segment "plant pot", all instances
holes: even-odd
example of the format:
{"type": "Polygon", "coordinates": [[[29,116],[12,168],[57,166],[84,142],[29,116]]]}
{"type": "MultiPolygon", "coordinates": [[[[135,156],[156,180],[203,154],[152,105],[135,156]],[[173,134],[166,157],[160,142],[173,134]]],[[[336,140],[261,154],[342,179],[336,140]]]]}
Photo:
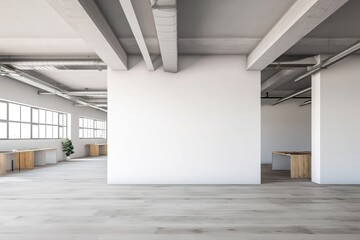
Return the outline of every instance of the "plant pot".
{"type": "Polygon", "coordinates": [[[71,160],[71,156],[66,156],[66,161],[70,161],[71,160]]]}

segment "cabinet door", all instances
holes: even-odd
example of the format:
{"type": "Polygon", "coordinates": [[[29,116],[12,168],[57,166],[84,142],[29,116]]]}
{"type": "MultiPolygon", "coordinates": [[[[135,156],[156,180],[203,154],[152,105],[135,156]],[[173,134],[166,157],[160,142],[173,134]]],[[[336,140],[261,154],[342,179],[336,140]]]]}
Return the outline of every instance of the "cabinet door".
{"type": "Polygon", "coordinates": [[[20,169],[33,169],[34,167],[34,152],[24,152],[20,153],[17,153],[16,156],[16,168],[17,170],[20,163],[20,169]]]}

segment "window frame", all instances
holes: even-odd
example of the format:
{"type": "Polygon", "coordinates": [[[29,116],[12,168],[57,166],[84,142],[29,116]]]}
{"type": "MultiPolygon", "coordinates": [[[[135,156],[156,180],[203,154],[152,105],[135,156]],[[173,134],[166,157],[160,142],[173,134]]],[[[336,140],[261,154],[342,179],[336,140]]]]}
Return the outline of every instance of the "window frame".
{"type": "MultiPolygon", "coordinates": [[[[0,138],[0,140],[50,140],[50,139],[54,140],[67,138],[69,134],[68,135],[69,121],[68,123],[69,118],[68,113],[63,112],[30,105],[24,104],[3,99],[0,99],[0,103],[5,103],[7,106],[7,120],[1,119],[0,118],[0,122],[7,124],[6,134],[6,138],[0,138]],[[18,121],[9,120],[9,105],[11,104],[20,105],[20,120],[18,121]],[[19,123],[20,133],[20,138],[10,138],[10,123],[19,123]],[[21,125],[24,124],[30,124],[30,138],[22,138],[22,132],[21,125]],[[22,121],[22,120],[22,107],[30,108],[30,122],[22,121]],[[56,125],[53,120],[52,124],[47,124],[47,119],[46,112],[51,112],[53,118],[55,112],[56,114],[57,112],[58,120],[56,125]],[[57,127],[57,138],[52,137],[47,139],[47,126],[51,126],[52,131],[54,131],[54,127],[57,127]],[[40,125],[45,125],[45,138],[40,138],[40,125]],[[45,123],[40,123],[40,110],[45,111],[45,123]],[[37,138],[33,137],[33,126],[37,126],[38,131],[37,138]],[[33,115],[33,109],[37,110],[38,117],[36,122],[34,122],[33,115]],[[60,125],[60,117],[63,117],[62,124],[64,125],[60,125]],[[60,135],[60,129],[64,132],[60,135]]],[[[54,136],[54,132],[52,132],[52,136],[54,136]]]]}
{"type": "Polygon", "coordinates": [[[79,116],[78,121],[78,135],[79,139],[107,139],[107,121],[83,116],[79,116]],[[102,137],[97,137],[96,132],[96,131],[100,131],[98,130],[103,131],[104,136],[102,137]],[[90,137],[87,133],[87,137],[85,137],[85,131],[83,130],[90,131],[88,130],[92,131],[92,137],[90,137]],[[98,122],[102,122],[104,125],[104,127],[102,128],[98,128],[96,123],[98,122]],[[89,120],[92,121],[92,127],[90,127],[89,120]],[[84,119],[87,123],[85,128],[84,119]],[[82,137],[80,133],[80,132],[82,131],[82,137]],[[79,123],[82,121],[82,124],[79,123]]]}

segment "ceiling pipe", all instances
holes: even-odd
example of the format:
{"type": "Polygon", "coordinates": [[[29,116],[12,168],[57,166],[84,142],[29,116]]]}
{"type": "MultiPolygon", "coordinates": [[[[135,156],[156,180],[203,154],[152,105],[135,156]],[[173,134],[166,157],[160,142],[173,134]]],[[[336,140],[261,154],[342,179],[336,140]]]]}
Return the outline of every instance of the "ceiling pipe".
{"type": "Polygon", "coordinates": [[[39,79],[32,76],[19,70],[13,69],[9,67],[2,65],[0,65],[0,75],[5,76],[29,85],[43,90],[64,98],[79,104],[86,106],[105,112],[107,112],[108,111],[104,109],[93,104],[87,102],[82,99],[72,96],[68,95],[65,90],[62,89],[52,85],[39,79]]]}
{"type": "Polygon", "coordinates": [[[107,103],[107,98],[101,98],[97,99],[88,99],[87,101],[90,103],[107,103]]]}
{"type": "Polygon", "coordinates": [[[331,57],[324,60],[312,67],[308,68],[307,72],[301,75],[294,79],[294,82],[298,82],[311,75],[322,70],[322,69],[326,68],[339,61],[360,50],[360,41],[358,41],[350,47],[343,51],[331,57]]]}
{"type": "Polygon", "coordinates": [[[69,70],[86,69],[90,69],[103,70],[107,68],[107,66],[102,60],[98,59],[18,59],[0,59],[0,64],[10,65],[15,68],[21,70],[69,70]]]}
{"type": "MultiPolygon", "coordinates": [[[[98,107],[107,107],[107,104],[93,104],[96,105],[98,107]]],[[[74,104],[75,107],[87,107],[85,105],[79,104],[74,104]]]]}
{"type": "MultiPolygon", "coordinates": [[[[70,96],[107,96],[107,91],[64,91],[64,93],[68,94],[70,96]]],[[[54,93],[50,92],[39,91],[38,94],[43,95],[54,95],[54,93]]]]}
{"type": "MultiPolygon", "coordinates": [[[[278,97],[274,96],[268,97],[264,96],[260,98],[263,99],[278,99],[283,97],[278,97]]],[[[310,97],[293,97],[293,99],[308,99],[312,97],[310,97]]]]}
{"type": "Polygon", "coordinates": [[[311,87],[310,87],[303,89],[299,91],[297,91],[293,93],[278,100],[273,104],[273,106],[285,101],[295,97],[302,94],[307,92],[311,90],[311,87]]]}
{"type": "Polygon", "coordinates": [[[286,61],[287,60],[279,60],[275,61],[267,66],[266,69],[278,69],[297,68],[304,68],[313,66],[317,64],[316,58],[314,57],[305,57],[301,59],[290,60],[290,59],[286,61]]]}
{"type": "Polygon", "coordinates": [[[95,104],[99,107],[107,107],[108,106],[107,102],[106,104],[95,104]]]}
{"type": "Polygon", "coordinates": [[[311,100],[308,100],[306,101],[302,104],[299,106],[305,106],[311,104],[311,100]]]}
{"type": "Polygon", "coordinates": [[[68,91],[68,94],[71,96],[81,96],[98,95],[107,95],[107,91],[68,91]]]}

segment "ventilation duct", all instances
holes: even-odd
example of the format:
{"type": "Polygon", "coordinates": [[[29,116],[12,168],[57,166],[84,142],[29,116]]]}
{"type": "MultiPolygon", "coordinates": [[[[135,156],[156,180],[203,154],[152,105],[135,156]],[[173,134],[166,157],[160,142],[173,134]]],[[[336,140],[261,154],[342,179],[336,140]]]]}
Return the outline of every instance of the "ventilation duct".
{"type": "Polygon", "coordinates": [[[177,37],[177,15],[176,0],[151,0],[152,8],[157,35],[163,64],[164,70],[168,72],[177,72],[178,66],[178,60],[177,37]]]}
{"type": "Polygon", "coordinates": [[[21,70],[30,70],[43,71],[66,70],[99,70],[99,71],[108,69],[105,63],[98,59],[87,59],[71,60],[43,59],[1,59],[0,64],[12,66],[10,67],[21,70]]]}

